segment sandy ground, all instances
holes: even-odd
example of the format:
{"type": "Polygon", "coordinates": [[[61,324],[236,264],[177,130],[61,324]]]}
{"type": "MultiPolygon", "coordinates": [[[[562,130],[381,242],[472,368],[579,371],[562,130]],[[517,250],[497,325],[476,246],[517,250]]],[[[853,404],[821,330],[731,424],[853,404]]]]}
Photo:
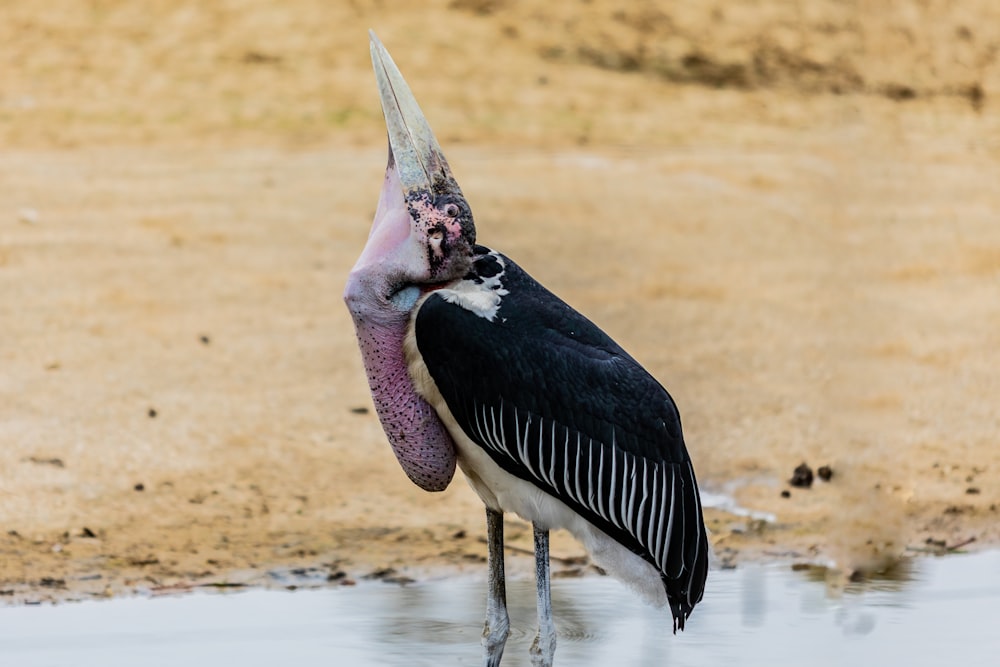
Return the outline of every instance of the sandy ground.
{"type": "MultiPolygon", "coordinates": [[[[491,0],[422,3],[50,1],[0,4],[0,596],[10,602],[222,585],[292,585],[430,576],[481,568],[484,552],[481,504],[460,479],[442,494],[425,494],[404,479],[374,417],[341,290],[365,240],[385,165],[384,131],[368,59],[366,28],[376,27],[420,99],[476,212],[480,240],[504,251],[618,339],[666,385],[679,403],[701,484],[775,520],[767,523],[717,509],[705,512],[720,564],[761,557],[836,564],[844,572],[886,569],[896,558],[963,544],[982,549],[1000,542],[1000,113],[1000,10],[992,1],[857,3],[826,1],[705,2],[668,10],[653,3],[550,3],[491,0]],[[834,478],[804,490],[787,485],[794,467],[830,465],[834,478]]],[[[555,565],[563,575],[585,570],[580,547],[558,535],[555,565]]],[[[511,518],[512,568],[524,567],[531,529],[511,518]]]]}

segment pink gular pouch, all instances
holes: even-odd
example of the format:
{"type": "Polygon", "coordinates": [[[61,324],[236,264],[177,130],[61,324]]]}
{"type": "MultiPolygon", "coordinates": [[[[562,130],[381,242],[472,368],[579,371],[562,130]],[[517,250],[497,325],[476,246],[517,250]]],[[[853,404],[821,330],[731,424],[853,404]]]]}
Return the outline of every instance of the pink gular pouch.
{"type": "Polygon", "coordinates": [[[409,266],[427,262],[422,230],[414,229],[396,171],[391,164],[387,170],[379,205],[367,244],[350,274],[345,292],[345,299],[352,316],[376,411],[392,448],[404,471],[413,482],[426,491],[442,491],[450,484],[456,468],[455,448],[450,436],[432,407],[417,394],[408,372],[403,346],[413,307],[421,294],[421,289],[412,284],[400,288],[397,284],[409,266]]]}

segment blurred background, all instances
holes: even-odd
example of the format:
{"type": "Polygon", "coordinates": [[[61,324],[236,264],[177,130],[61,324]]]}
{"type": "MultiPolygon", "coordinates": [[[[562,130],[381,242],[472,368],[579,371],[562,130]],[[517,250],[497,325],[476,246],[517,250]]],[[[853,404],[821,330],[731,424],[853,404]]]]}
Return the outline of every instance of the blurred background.
{"type": "MultiPolygon", "coordinates": [[[[305,146],[334,141],[365,145],[379,141],[382,131],[378,108],[372,108],[366,37],[369,26],[404,54],[408,72],[421,78],[423,104],[434,111],[446,140],[556,146],[589,142],[622,145],[676,144],[699,129],[666,126],[654,120],[663,88],[685,84],[711,90],[831,98],[859,95],[895,101],[950,100],[979,114],[1000,85],[996,53],[1000,28],[994,2],[970,0],[961,3],[890,0],[876,4],[835,0],[689,3],[584,1],[548,4],[514,0],[453,0],[427,3],[389,2],[146,1],[140,2],[48,0],[36,3],[2,3],[2,138],[6,146],[65,147],[176,142],[261,143],[305,146]]],[[[734,95],[715,96],[718,113],[734,112],[734,95]]],[[[741,115],[760,115],[765,98],[758,97],[741,115]]]]}
{"type": "MultiPolygon", "coordinates": [[[[367,29],[375,28],[412,86],[476,212],[480,241],[505,252],[614,336],[658,377],[679,402],[700,482],[715,499],[707,513],[718,560],[787,558],[836,563],[848,572],[884,569],[907,553],[997,543],[1000,494],[1000,187],[1000,6],[993,2],[770,0],[685,3],[605,1],[451,0],[433,2],[0,0],[0,586],[8,600],[171,589],[218,581],[262,581],[262,572],[298,570],[335,581],[371,573],[389,579],[481,563],[481,505],[461,480],[440,496],[421,493],[399,471],[374,416],[341,292],[347,272],[364,244],[385,165],[384,128],[370,66],[367,29]],[[834,472],[808,489],[788,484],[802,462],[834,472]]],[[[531,530],[511,519],[510,544],[530,548],[531,530]]],[[[553,548],[568,564],[583,551],[565,539],[553,548]]]]}

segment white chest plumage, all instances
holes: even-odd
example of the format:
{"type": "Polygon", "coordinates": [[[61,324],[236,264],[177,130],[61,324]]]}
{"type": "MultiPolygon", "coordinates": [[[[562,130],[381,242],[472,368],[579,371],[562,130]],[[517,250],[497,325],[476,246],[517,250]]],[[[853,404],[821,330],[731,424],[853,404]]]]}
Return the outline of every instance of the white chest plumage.
{"type": "Polygon", "coordinates": [[[468,278],[463,279],[448,288],[440,289],[436,293],[449,303],[455,304],[491,322],[496,318],[502,300],[509,292],[504,286],[504,260],[497,252],[491,251],[488,256],[499,266],[499,271],[489,276],[478,276],[474,279],[468,278]]]}

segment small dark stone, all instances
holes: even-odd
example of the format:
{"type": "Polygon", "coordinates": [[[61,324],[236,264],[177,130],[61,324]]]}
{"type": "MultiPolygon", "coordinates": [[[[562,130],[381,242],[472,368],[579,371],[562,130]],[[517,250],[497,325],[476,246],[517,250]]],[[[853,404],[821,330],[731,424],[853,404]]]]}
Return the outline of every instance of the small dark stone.
{"type": "Polygon", "coordinates": [[[830,466],[825,465],[818,468],[817,473],[818,476],[821,480],[829,482],[833,475],[833,472],[830,466]]]}
{"type": "Polygon", "coordinates": [[[38,464],[51,465],[58,468],[62,468],[65,467],[64,462],[59,458],[51,458],[37,457],[33,456],[28,459],[30,462],[38,464]]]}
{"type": "Polygon", "coordinates": [[[453,539],[464,539],[466,536],[466,531],[464,530],[457,530],[452,536],[453,539]]]}
{"type": "Polygon", "coordinates": [[[65,580],[60,578],[48,577],[44,577],[39,580],[38,584],[42,587],[53,588],[65,588],[65,580]]]}
{"type": "Polygon", "coordinates": [[[915,99],[917,96],[917,91],[913,88],[906,85],[893,83],[885,86],[883,90],[885,95],[891,99],[897,101],[906,101],[915,99]]]}
{"type": "Polygon", "coordinates": [[[811,487],[814,478],[814,474],[811,468],[806,463],[802,463],[793,470],[793,475],[789,482],[793,487],[807,488],[811,487]]]}
{"type": "Polygon", "coordinates": [[[786,489],[781,491],[781,494],[780,494],[782,498],[790,498],[791,494],[789,490],[786,489]]]}
{"type": "Polygon", "coordinates": [[[326,577],[328,582],[342,581],[347,577],[346,572],[342,570],[338,570],[331,573],[326,577]]]}
{"type": "Polygon", "coordinates": [[[402,585],[413,583],[414,580],[406,576],[398,574],[393,568],[386,567],[377,569],[373,571],[364,577],[365,579],[382,581],[386,583],[390,583],[402,585]]]}
{"type": "Polygon", "coordinates": [[[977,487],[970,487],[966,489],[966,493],[972,495],[979,494],[981,490],[977,487]]]}
{"type": "Polygon", "coordinates": [[[128,564],[133,566],[140,567],[159,564],[159,559],[153,555],[149,555],[144,557],[131,557],[127,559],[128,564]]]}
{"type": "Polygon", "coordinates": [[[201,343],[205,345],[209,345],[211,341],[209,336],[207,335],[201,335],[199,339],[201,343]]]}
{"type": "Polygon", "coordinates": [[[244,63],[254,65],[277,65],[281,63],[283,59],[283,56],[266,53],[254,50],[251,50],[244,53],[242,60],[244,63]]]}
{"type": "Polygon", "coordinates": [[[136,483],[133,487],[135,491],[140,492],[144,491],[145,487],[143,483],[139,482],[141,483],[136,483]]]}
{"type": "Polygon", "coordinates": [[[379,568],[373,571],[363,578],[367,579],[384,580],[392,577],[397,573],[393,568],[385,567],[383,568],[379,568]]]}
{"type": "Polygon", "coordinates": [[[92,530],[87,527],[83,527],[81,533],[81,537],[88,538],[96,538],[97,536],[92,530]]]}
{"type": "Polygon", "coordinates": [[[154,408],[149,408],[148,413],[148,417],[151,418],[156,418],[158,414],[156,409],[154,408]]]}
{"type": "Polygon", "coordinates": [[[364,406],[358,406],[350,408],[350,412],[354,414],[367,414],[370,410],[364,406]]]}
{"type": "Polygon", "coordinates": [[[965,95],[969,100],[973,109],[977,112],[981,111],[982,109],[985,98],[985,93],[983,88],[978,82],[969,86],[963,91],[965,95]]]}

